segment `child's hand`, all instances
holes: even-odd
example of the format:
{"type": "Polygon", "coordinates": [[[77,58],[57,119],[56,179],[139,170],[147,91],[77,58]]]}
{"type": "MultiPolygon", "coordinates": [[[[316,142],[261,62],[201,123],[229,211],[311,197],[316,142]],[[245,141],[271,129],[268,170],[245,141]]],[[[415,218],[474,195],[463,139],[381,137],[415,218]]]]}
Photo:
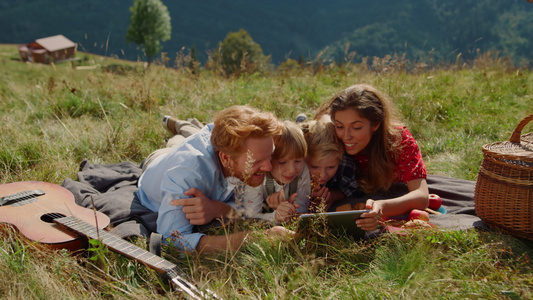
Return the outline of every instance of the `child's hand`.
{"type": "Polygon", "coordinates": [[[293,193],[287,201],[290,203],[294,204],[297,196],[298,195],[297,193],[293,193]]]}
{"type": "Polygon", "coordinates": [[[319,186],[313,190],[311,194],[311,198],[320,198],[327,202],[328,201],[330,197],[330,193],[329,188],[328,188],[325,186],[319,186]]]}
{"type": "Polygon", "coordinates": [[[330,199],[331,194],[329,190],[326,186],[318,186],[320,187],[314,189],[311,194],[310,197],[310,206],[309,210],[315,212],[317,211],[319,207],[320,207],[322,203],[325,209],[325,205],[326,206],[330,199]]]}
{"type": "Polygon", "coordinates": [[[267,204],[273,209],[276,210],[281,203],[285,202],[284,191],[282,188],[279,192],[276,192],[271,195],[269,195],[266,199],[267,204]]]}
{"type": "Polygon", "coordinates": [[[280,222],[284,222],[287,221],[290,217],[296,214],[296,209],[299,207],[298,204],[294,204],[287,202],[282,202],[278,207],[275,213],[275,217],[276,221],[280,222]]]}

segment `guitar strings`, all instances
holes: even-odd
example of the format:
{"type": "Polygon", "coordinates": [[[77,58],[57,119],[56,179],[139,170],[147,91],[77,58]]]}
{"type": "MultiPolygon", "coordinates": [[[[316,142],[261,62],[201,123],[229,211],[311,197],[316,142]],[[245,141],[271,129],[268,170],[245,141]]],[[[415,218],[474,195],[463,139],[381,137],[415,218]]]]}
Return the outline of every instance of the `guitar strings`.
{"type": "MultiPolygon", "coordinates": [[[[45,194],[40,196],[30,195],[21,196],[20,199],[15,203],[23,203],[21,206],[15,206],[17,210],[19,209],[23,212],[37,218],[42,222],[52,227],[56,224],[52,221],[55,219],[74,215],[71,209],[76,209],[78,206],[73,200],[72,203],[62,200],[61,195],[54,195],[53,191],[51,192],[47,192],[48,189],[39,185],[30,184],[23,186],[26,188],[21,192],[40,189],[45,191],[45,194]],[[53,199],[56,202],[49,201],[49,198],[53,199]]],[[[24,220],[23,214],[16,214],[15,219],[24,220]]],[[[93,223],[97,224],[96,220],[92,218],[88,218],[93,223]]],[[[96,214],[90,213],[95,218],[97,218],[96,214]]],[[[15,207],[11,205],[10,207],[15,207]]],[[[85,207],[79,206],[81,208],[85,207]]]]}
{"type": "MultiPolygon", "coordinates": [[[[20,206],[21,210],[29,211],[35,214],[41,212],[41,216],[50,216],[51,219],[58,218],[70,215],[72,215],[67,205],[65,205],[65,208],[58,206],[46,201],[46,198],[33,196],[24,196],[21,201],[27,201],[35,199],[35,201],[30,202],[20,206]]],[[[65,204],[67,202],[58,202],[58,204],[65,204]]]]}

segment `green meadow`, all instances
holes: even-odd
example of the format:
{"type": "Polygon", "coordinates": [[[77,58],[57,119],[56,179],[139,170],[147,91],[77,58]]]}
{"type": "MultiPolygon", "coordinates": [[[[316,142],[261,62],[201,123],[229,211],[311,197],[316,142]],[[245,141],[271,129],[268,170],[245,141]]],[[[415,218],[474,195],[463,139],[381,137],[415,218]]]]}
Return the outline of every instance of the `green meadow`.
{"type": "MultiPolygon", "coordinates": [[[[131,161],[138,164],[151,152],[163,146],[170,135],[160,124],[164,114],[183,119],[194,117],[208,123],[217,111],[234,104],[246,104],[273,112],[281,119],[293,120],[299,112],[312,116],[316,108],[335,93],[355,83],[366,83],[376,86],[390,96],[419,144],[429,173],[475,181],[482,159],[481,147],[485,144],[506,141],[520,121],[533,112],[533,74],[530,70],[516,67],[505,58],[492,53],[479,53],[475,60],[443,64],[404,61],[396,56],[370,59],[366,63],[348,62],[340,64],[311,61],[302,65],[290,60],[268,73],[227,77],[212,69],[198,68],[193,72],[182,63],[172,69],[159,62],[146,67],[140,62],[123,61],[79,52],[76,61],[45,65],[19,62],[16,45],[0,45],[0,184],[22,181],[42,181],[60,184],[66,178],[76,179],[80,161],[87,160],[94,164],[107,164],[131,161]]],[[[494,232],[472,231],[421,231],[409,236],[385,235],[369,241],[357,242],[348,239],[317,236],[299,242],[270,240],[258,235],[238,252],[227,252],[210,255],[181,254],[165,248],[162,256],[176,264],[203,289],[209,288],[225,299],[533,299],[533,242],[494,232]]],[[[7,226],[0,241],[0,298],[11,299],[179,299],[184,296],[173,289],[153,271],[141,264],[98,246],[76,255],[64,250],[49,250],[27,242],[16,231],[7,226]]],[[[132,242],[146,248],[144,238],[132,242]]],[[[523,133],[533,131],[533,124],[528,124],[523,133]]]]}

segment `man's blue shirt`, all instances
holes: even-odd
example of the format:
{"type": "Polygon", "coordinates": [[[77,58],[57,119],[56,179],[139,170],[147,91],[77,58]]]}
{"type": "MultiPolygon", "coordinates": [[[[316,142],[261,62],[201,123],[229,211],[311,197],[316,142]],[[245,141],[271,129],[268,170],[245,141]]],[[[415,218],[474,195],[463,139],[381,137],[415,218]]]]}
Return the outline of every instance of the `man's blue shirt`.
{"type": "Polygon", "coordinates": [[[137,195],[142,205],[158,213],[157,226],[157,231],[166,238],[173,237],[172,244],[181,249],[194,250],[203,234],[193,232],[194,227],[185,216],[181,206],[174,206],[170,204],[171,200],[191,198],[183,193],[191,188],[201,190],[208,199],[225,202],[232,206],[234,186],[224,177],[219,160],[212,147],[210,140],[213,124],[209,124],[177,146],[170,152],[156,158],[139,178],[137,195]]]}

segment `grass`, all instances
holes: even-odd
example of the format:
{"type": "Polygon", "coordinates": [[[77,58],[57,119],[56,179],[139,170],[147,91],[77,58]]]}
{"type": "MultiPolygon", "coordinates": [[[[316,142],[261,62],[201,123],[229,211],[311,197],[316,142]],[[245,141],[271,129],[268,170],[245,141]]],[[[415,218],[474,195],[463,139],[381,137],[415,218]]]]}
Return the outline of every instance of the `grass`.
{"type": "MultiPolygon", "coordinates": [[[[0,156],[0,183],[34,180],[59,184],[66,178],[75,179],[81,160],[104,164],[131,161],[139,164],[148,154],[164,145],[168,135],[160,125],[161,116],[169,114],[182,119],[196,117],[202,121],[210,121],[214,113],[232,104],[247,104],[274,112],[281,119],[294,119],[298,113],[312,114],[319,105],[334,93],[352,84],[363,82],[377,86],[391,96],[418,142],[430,173],[475,181],[482,158],[481,148],[484,144],[508,140],[517,123],[533,111],[533,75],[529,70],[513,68],[503,59],[485,54],[469,64],[414,69],[409,73],[394,69],[394,61],[373,69],[359,63],[315,68],[297,65],[266,76],[253,75],[231,78],[218,76],[207,70],[192,74],[186,69],[170,69],[154,64],[146,70],[141,63],[122,61],[80,53],[78,62],[49,65],[25,64],[18,61],[15,45],[0,45],[0,120],[2,124],[0,156]],[[81,64],[95,69],[76,69],[81,64]]],[[[448,299],[527,299],[533,297],[532,242],[497,233],[466,231],[428,231],[406,236],[387,235],[370,241],[358,242],[327,236],[312,236],[298,242],[271,241],[259,236],[237,253],[227,252],[200,257],[175,253],[170,249],[164,249],[164,256],[179,266],[203,288],[207,287],[226,299],[412,299],[425,298],[448,299]]],[[[8,228],[0,240],[0,278],[4,284],[0,290],[0,297],[10,299],[74,299],[83,298],[106,299],[163,299],[180,297],[158,275],[138,263],[111,252],[86,252],[76,255],[63,251],[53,251],[29,244],[17,233],[8,228]]],[[[145,241],[140,239],[134,242],[142,245],[145,241]]],[[[532,131],[529,124],[524,132],[532,131]]]]}

